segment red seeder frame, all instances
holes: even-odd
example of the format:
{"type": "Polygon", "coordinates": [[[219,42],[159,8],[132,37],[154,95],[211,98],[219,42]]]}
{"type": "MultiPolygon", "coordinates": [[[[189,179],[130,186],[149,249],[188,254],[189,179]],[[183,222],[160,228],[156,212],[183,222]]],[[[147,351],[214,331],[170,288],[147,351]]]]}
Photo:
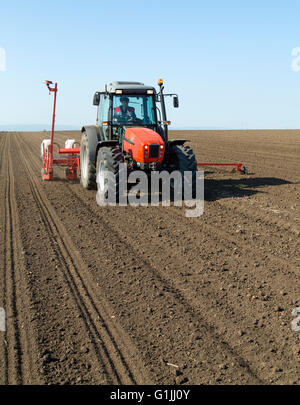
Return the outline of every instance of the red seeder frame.
{"type": "Polygon", "coordinates": [[[49,146],[46,150],[43,143],[43,165],[42,176],[43,180],[49,180],[53,179],[53,166],[55,165],[59,166],[66,167],[66,176],[69,180],[73,180],[77,179],[80,175],[80,148],[59,148],[59,154],[65,155],[61,157],[53,157],[54,134],[55,122],[56,102],[58,87],[56,82],[54,87],[50,87],[53,81],[45,81],[46,84],[49,91],[49,96],[54,91],[54,102],[53,109],[52,122],[51,141],[49,146]]]}

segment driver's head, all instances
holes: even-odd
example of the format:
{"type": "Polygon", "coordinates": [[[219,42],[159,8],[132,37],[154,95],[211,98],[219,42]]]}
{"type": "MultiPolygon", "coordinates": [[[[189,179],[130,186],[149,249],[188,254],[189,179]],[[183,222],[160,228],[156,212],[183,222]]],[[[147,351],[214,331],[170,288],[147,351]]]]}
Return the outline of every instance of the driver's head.
{"type": "Polygon", "coordinates": [[[129,98],[124,96],[123,96],[120,98],[121,104],[122,102],[122,106],[125,110],[126,109],[128,108],[129,98]]]}

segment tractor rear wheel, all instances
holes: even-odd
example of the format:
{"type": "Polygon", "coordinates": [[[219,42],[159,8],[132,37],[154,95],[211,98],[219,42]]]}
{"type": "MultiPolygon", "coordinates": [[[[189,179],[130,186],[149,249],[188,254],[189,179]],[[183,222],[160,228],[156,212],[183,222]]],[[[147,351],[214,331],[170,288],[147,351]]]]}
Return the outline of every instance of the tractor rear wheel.
{"type": "Polygon", "coordinates": [[[189,185],[192,190],[192,195],[194,198],[196,191],[197,165],[195,155],[191,147],[187,145],[173,145],[171,151],[171,156],[172,163],[174,163],[176,167],[176,170],[180,171],[182,176],[182,190],[184,194],[184,172],[188,171],[192,172],[191,184],[189,185]]]}
{"type": "Polygon", "coordinates": [[[100,204],[108,199],[109,195],[108,192],[113,193],[110,195],[117,203],[119,200],[119,166],[123,161],[122,153],[118,147],[114,146],[112,147],[101,147],[98,152],[97,159],[96,169],[97,179],[97,200],[100,204]],[[109,187],[109,183],[105,172],[111,172],[114,176],[114,182],[113,187],[109,187]]]}
{"type": "Polygon", "coordinates": [[[95,162],[90,159],[90,157],[88,141],[87,137],[85,133],[82,134],[80,149],[80,166],[81,182],[84,188],[87,189],[95,189],[97,188],[96,181],[96,169],[95,162]]]}

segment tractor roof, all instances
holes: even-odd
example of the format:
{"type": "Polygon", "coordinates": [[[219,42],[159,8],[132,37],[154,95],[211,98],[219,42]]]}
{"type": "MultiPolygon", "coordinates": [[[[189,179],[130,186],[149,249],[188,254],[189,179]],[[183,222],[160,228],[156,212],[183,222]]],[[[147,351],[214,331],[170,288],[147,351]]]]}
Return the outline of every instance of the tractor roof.
{"type": "Polygon", "coordinates": [[[124,90],[126,92],[130,92],[131,90],[136,91],[145,92],[150,89],[155,91],[155,88],[152,86],[148,86],[143,83],[139,82],[119,81],[115,81],[107,85],[107,91],[110,93],[115,93],[116,90],[121,89],[119,90],[124,90]]]}

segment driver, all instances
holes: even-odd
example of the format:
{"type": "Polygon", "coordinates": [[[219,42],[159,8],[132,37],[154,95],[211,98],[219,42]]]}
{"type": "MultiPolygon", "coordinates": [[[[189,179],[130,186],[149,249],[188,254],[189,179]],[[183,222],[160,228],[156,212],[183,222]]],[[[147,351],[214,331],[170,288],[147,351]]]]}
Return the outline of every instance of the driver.
{"type": "Polygon", "coordinates": [[[128,105],[129,101],[129,98],[125,96],[123,96],[120,98],[121,104],[120,106],[115,108],[114,117],[115,118],[118,120],[124,121],[131,120],[135,120],[136,118],[135,110],[133,107],[129,107],[128,105]]]}

